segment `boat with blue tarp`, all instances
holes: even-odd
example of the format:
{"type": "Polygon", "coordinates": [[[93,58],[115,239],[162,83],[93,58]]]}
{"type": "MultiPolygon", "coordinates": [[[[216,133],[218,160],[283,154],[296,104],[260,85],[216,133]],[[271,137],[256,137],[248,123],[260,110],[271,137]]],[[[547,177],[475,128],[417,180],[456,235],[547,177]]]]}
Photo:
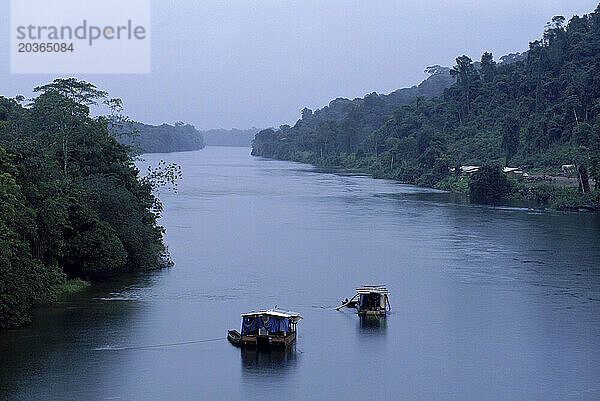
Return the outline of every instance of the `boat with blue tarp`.
{"type": "Polygon", "coordinates": [[[356,293],[349,301],[347,298],[343,301],[341,306],[334,309],[338,310],[344,307],[355,308],[357,309],[357,313],[362,316],[385,316],[389,310],[391,310],[389,299],[390,292],[384,285],[362,285],[356,289],[356,293]]]}
{"type": "Polygon", "coordinates": [[[302,318],[298,313],[290,311],[275,308],[273,309],[256,311],[245,313],[241,315],[242,319],[240,331],[234,330],[229,330],[227,338],[233,345],[241,347],[258,347],[262,346],[275,347],[286,347],[293,343],[296,339],[297,333],[297,324],[302,318]]]}

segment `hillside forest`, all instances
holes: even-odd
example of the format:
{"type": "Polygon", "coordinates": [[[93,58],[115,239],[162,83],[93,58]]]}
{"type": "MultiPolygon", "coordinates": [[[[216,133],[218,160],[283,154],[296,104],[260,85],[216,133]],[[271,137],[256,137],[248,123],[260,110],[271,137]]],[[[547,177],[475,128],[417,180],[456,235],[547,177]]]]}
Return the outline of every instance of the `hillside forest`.
{"type": "Polygon", "coordinates": [[[598,189],[600,182],[600,6],[588,15],[572,17],[568,22],[561,16],[556,16],[547,24],[541,38],[530,43],[527,53],[507,55],[496,62],[491,52],[484,52],[477,62],[465,55],[456,58],[456,64],[450,70],[437,66],[427,68],[432,76],[417,87],[397,91],[389,95],[370,94],[359,100],[336,99],[320,110],[303,109],[301,118],[293,125],[259,131],[253,143],[252,155],[365,171],[377,177],[389,178],[408,183],[474,194],[469,188],[472,182],[490,178],[501,187],[492,189],[494,196],[475,197],[471,200],[496,201],[503,198],[529,198],[553,207],[600,204],[598,189]],[[500,173],[503,167],[517,167],[531,175],[559,174],[563,165],[573,166],[579,185],[572,188],[509,178],[500,173]],[[490,166],[470,177],[461,176],[461,166],[490,166]]]}

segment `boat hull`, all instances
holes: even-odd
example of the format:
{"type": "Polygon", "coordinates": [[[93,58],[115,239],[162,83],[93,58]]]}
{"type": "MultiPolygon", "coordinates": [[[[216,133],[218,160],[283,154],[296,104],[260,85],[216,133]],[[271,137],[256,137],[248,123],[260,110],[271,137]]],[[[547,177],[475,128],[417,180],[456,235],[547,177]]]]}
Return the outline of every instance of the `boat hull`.
{"type": "Polygon", "coordinates": [[[366,309],[361,309],[359,308],[357,312],[359,316],[386,316],[387,313],[385,309],[378,309],[374,310],[366,309]]]}
{"type": "Polygon", "coordinates": [[[228,330],[227,340],[235,346],[240,347],[258,348],[262,347],[285,348],[292,344],[296,338],[296,333],[291,333],[286,336],[272,335],[254,335],[250,336],[242,335],[236,330],[228,330]]]}

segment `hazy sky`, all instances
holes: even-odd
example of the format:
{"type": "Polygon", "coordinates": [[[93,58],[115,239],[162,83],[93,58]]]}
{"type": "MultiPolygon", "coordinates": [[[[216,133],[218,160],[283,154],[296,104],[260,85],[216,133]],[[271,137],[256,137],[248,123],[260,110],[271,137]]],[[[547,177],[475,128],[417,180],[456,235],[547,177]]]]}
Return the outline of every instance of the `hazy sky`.
{"type": "MultiPolygon", "coordinates": [[[[598,6],[598,0],[342,0],[281,0],[191,1],[154,0],[152,6],[152,73],[148,75],[82,75],[78,76],[123,99],[127,114],[139,121],[155,124],[180,120],[194,124],[198,128],[264,127],[296,122],[303,107],[320,108],[336,97],[356,98],[374,91],[384,93],[419,83],[426,75],[422,72],[426,66],[436,64],[451,66],[456,56],[466,54],[477,60],[484,51],[492,51],[496,58],[508,53],[527,50],[529,42],[541,36],[546,22],[556,15],[569,16],[591,12],[598,6]]],[[[52,75],[11,75],[9,58],[9,0],[0,1],[0,94],[10,97],[20,94],[31,97],[31,88],[55,79],[52,75]]]]}

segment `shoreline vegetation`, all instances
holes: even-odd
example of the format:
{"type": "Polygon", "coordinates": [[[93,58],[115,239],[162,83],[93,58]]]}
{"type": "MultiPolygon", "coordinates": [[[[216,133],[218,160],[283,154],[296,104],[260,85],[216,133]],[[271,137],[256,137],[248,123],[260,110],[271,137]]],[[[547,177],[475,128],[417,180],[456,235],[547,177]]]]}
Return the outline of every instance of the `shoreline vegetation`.
{"type": "Polygon", "coordinates": [[[13,99],[0,97],[0,329],[22,326],[30,321],[30,309],[34,306],[55,301],[58,296],[83,290],[93,283],[124,273],[171,267],[172,262],[163,239],[164,229],[157,222],[162,210],[161,202],[155,195],[160,187],[175,188],[181,171],[178,166],[164,162],[149,168],[143,178],[134,163],[138,156],[137,150],[117,142],[115,128],[129,125],[130,121],[122,115],[121,100],[108,98],[107,93],[86,82],[68,77],[33,89],[38,96],[28,100],[20,96],[13,99]],[[106,116],[92,117],[89,110],[92,105],[102,105],[109,111],[106,116]]]}
{"type": "Polygon", "coordinates": [[[57,290],[57,296],[61,296],[81,292],[93,284],[89,281],[83,280],[79,278],[75,278],[73,279],[69,279],[64,282],[57,290]]]}
{"type": "MultiPolygon", "coordinates": [[[[578,186],[550,183],[557,178],[566,178],[559,175],[541,175],[542,179],[538,181],[528,180],[521,177],[506,177],[506,191],[493,199],[473,203],[496,204],[500,205],[512,201],[520,201],[533,202],[537,208],[561,211],[583,212],[600,211],[600,191],[592,189],[587,193],[582,193],[578,186]]],[[[350,173],[357,173],[370,175],[373,179],[389,179],[403,184],[416,185],[421,187],[428,188],[464,195],[467,199],[472,198],[471,187],[474,177],[459,174],[451,175],[431,186],[400,180],[392,176],[353,165],[333,165],[320,164],[318,160],[308,160],[302,157],[296,157],[288,160],[295,162],[309,164],[313,166],[327,169],[340,170],[350,173]]],[[[491,166],[493,170],[497,170],[499,177],[501,168],[495,166],[491,166]]]]}
{"type": "Polygon", "coordinates": [[[116,129],[115,136],[118,142],[124,145],[137,149],[140,154],[147,153],[165,153],[185,151],[193,151],[203,149],[206,145],[204,137],[194,126],[183,122],[178,122],[173,125],[165,124],[157,126],[135,122],[131,122],[124,127],[121,125],[114,127],[116,129]]]}
{"type": "Polygon", "coordinates": [[[467,56],[458,57],[453,68],[433,66],[426,69],[432,75],[417,87],[400,90],[388,95],[370,94],[360,99],[335,99],[327,106],[315,111],[305,108],[294,126],[284,125],[259,131],[253,142],[252,155],[324,166],[332,166],[371,174],[375,178],[386,178],[421,186],[468,194],[472,202],[493,204],[512,199],[535,201],[541,206],[561,210],[600,210],[600,65],[600,4],[595,11],[582,17],[574,16],[568,23],[563,16],[556,16],[547,25],[541,39],[531,42],[527,52],[503,56],[497,64],[492,54],[486,51],[476,63],[467,56]],[[503,173],[504,169],[522,171],[519,177],[503,173]],[[465,173],[471,166],[478,169],[465,173]]]}

